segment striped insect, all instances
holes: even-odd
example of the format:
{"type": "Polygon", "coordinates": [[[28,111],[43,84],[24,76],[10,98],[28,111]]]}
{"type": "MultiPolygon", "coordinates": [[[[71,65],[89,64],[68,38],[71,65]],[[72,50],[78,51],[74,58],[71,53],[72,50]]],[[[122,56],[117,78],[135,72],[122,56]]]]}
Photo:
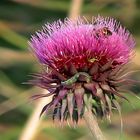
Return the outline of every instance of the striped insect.
{"type": "Polygon", "coordinates": [[[108,27],[104,27],[95,31],[95,34],[97,38],[102,37],[106,37],[112,35],[112,33],[109,29],[108,27]]]}

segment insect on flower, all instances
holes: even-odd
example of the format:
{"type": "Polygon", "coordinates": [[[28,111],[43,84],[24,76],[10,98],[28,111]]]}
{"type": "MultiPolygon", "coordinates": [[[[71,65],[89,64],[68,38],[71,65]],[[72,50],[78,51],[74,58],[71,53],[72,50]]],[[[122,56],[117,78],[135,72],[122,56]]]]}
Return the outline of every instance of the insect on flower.
{"type": "Polygon", "coordinates": [[[100,29],[98,29],[95,33],[97,38],[102,37],[100,36],[104,37],[102,36],[106,37],[112,35],[112,32],[107,28],[109,27],[104,27],[100,29]]]}
{"type": "Polygon", "coordinates": [[[30,42],[30,46],[38,59],[43,66],[48,67],[43,72],[37,73],[33,75],[34,78],[27,83],[32,84],[48,90],[50,92],[47,94],[42,94],[33,96],[33,99],[43,98],[48,96],[53,95],[53,100],[42,109],[41,115],[51,109],[53,120],[57,119],[63,122],[69,118],[73,121],[77,121],[82,118],[84,113],[87,107],[92,113],[97,115],[97,116],[109,118],[113,108],[116,107],[117,109],[117,103],[116,96],[128,100],[121,93],[121,85],[131,84],[131,80],[126,78],[126,73],[123,75],[122,73],[123,69],[129,62],[133,56],[134,50],[135,42],[131,34],[114,19],[109,17],[105,18],[100,16],[93,19],[92,23],[87,22],[82,18],[78,18],[76,23],[67,18],[63,22],[59,20],[51,24],[46,24],[41,31],[32,36],[30,42]]]}

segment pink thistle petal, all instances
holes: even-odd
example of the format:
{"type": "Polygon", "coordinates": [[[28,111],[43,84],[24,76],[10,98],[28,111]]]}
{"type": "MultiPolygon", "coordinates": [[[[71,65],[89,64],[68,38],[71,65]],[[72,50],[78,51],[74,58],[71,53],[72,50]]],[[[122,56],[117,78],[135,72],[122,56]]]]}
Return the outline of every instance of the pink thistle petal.
{"type": "Polygon", "coordinates": [[[72,122],[78,122],[83,115],[86,109],[85,108],[99,116],[109,118],[113,107],[114,107],[113,100],[117,100],[116,95],[126,100],[128,99],[119,93],[118,89],[123,85],[127,85],[136,82],[127,78],[131,72],[126,73],[126,69],[128,65],[134,54],[135,41],[129,31],[122,27],[119,22],[112,18],[99,16],[93,18],[91,23],[83,18],[79,17],[76,22],[71,20],[67,18],[63,21],[59,20],[51,24],[47,23],[42,30],[36,33],[31,39],[29,43],[31,48],[43,66],[43,72],[32,75],[33,80],[29,80],[28,84],[32,84],[48,90],[50,93],[46,94],[34,95],[32,99],[36,99],[53,95],[53,100],[42,109],[41,114],[49,111],[47,110],[52,109],[53,115],[53,120],[57,119],[63,122],[70,117],[72,122]]]}
{"type": "Polygon", "coordinates": [[[63,71],[64,64],[69,67],[72,63],[76,69],[81,69],[85,67],[90,67],[94,62],[89,61],[95,59],[101,66],[109,62],[113,62],[112,66],[114,66],[127,63],[133,54],[133,47],[135,46],[135,42],[133,38],[127,30],[118,23],[115,19],[111,18],[106,18],[98,16],[98,17],[94,19],[92,23],[86,22],[80,17],[76,23],[68,19],[68,18],[64,20],[64,24],[61,20],[55,22],[51,24],[46,24],[42,31],[38,32],[35,36],[33,36],[29,44],[41,63],[48,65],[59,70],[59,71],[63,71]],[[107,29],[111,34],[104,33],[104,29],[107,29]],[[97,39],[96,34],[99,34],[97,39]]]}

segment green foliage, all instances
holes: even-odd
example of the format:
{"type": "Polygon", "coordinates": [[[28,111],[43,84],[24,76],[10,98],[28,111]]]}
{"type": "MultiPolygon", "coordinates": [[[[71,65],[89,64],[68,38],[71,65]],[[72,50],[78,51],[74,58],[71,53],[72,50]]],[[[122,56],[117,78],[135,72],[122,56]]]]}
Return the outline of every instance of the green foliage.
{"type": "Polygon", "coordinates": [[[85,129],[83,128],[77,128],[73,129],[75,128],[64,127],[63,130],[61,127],[61,131],[57,129],[53,128],[44,129],[44,133],[48,136],[54,140],[76,140],[81,137],[85,135],[85,129]]]}

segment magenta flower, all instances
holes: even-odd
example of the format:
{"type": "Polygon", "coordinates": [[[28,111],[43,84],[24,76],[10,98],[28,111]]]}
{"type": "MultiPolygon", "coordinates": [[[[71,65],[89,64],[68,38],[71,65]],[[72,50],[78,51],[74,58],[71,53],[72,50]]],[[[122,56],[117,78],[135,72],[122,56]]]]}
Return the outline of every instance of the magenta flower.
{"type": "Polygon", "coordinates": [[[41,31],[37,32],[36,35],[32,36],[30,43],[31,48],[39,60],[41,64],[45,66],[45,71],[33,75],[34,79],[29,81],[30,83],[48,90],[50,93],[46,94],[42,94],[33,96],[34,99],[36,99],[53,95],[53,100],[43,108],[41,114],[48,111],[48,110],[52,110],[53,114],[53,119],[58,119],[62,121],[66,120],[70,117],[74,121],[78,121],[83,115],[86,107],[98,116],[104,116],[109,117],[111,113],[113,107],[115,107],[114,101],[116,100],[116,96],[126,99],[123,95],[121,95],[119,87],[126,84],[129,84],[132,80],[126,79],[125,75],[122,75],[123,68],[131,59],[134,53],[133,49],[135,45],[135,42],[129,31],[120,25],[117,21],[112,18],[104,18],[100,16],[96,18],[93,18],[92,23],[88,22],[83,18],[78,18],[77,22],[72,21],[67,18],[63,22],[60,20],[55,22],[51,24],[46,24],[41,31]]]}

